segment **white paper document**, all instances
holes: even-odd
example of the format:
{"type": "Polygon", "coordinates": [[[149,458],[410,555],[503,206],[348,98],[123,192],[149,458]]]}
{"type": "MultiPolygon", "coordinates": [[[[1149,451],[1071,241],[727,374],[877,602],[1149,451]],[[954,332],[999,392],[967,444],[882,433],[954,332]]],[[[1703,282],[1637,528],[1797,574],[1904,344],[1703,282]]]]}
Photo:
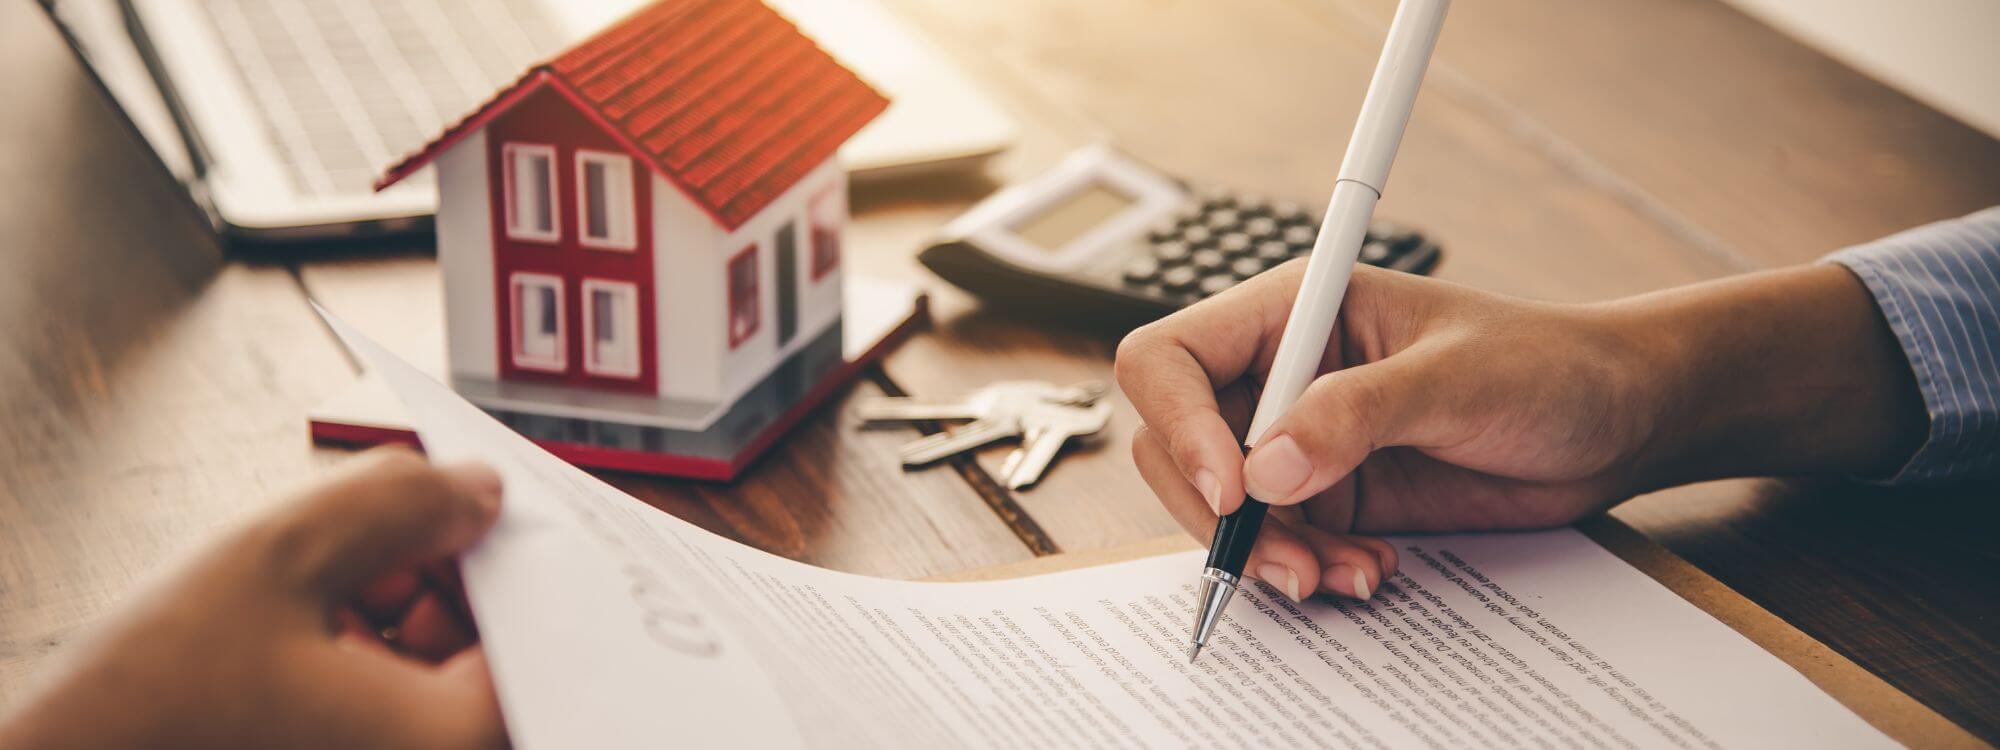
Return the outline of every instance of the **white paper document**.
{"type": "Polygon", "coordinates": [[[871,579],[807,566],[723,539],[652,508],[545,453],[386,351],[333,320],[350,347],[400,395],[433,460],[482,459],[505,477],[504,511],[492,533],[463,560],[463,574],[514,744],[518,748],[889,747],[1637,748],[1896,747],[1895,743],[1775,658],[1576,532],[1396,538],[1403,569],[1368,603],[1317,598],[1298,606],[1260,586],[1246,586],[1199,662],[1189,665],[1185,652],[1200,554],[1191,552],[1033,578],[989,583],[922,583],[871,579]]]}

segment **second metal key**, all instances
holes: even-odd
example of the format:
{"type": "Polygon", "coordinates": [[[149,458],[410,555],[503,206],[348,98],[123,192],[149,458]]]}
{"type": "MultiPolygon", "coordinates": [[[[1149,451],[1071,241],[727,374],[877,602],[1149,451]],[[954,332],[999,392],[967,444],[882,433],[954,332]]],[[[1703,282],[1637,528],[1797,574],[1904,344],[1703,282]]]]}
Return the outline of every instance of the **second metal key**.
{"type": "Polygon", "coordinates": [[[1006,438],[1021,435],[1023,431],[1021,415],[1034,405],[1055,405],[1088,406],[1097,402],[1103,392],[1102,384],[1092,382],[1071,386],[1063,386],[1033,381],[1004,381],[981,388],[958,402],[925,402],[904,398],[883,398],[863,403],[859,408],[862,419],[873,421],[972,420],[956,430],[926,436],[905,445],[900,452],[903,463],[913,466],[926,464],[1006,438]]]}

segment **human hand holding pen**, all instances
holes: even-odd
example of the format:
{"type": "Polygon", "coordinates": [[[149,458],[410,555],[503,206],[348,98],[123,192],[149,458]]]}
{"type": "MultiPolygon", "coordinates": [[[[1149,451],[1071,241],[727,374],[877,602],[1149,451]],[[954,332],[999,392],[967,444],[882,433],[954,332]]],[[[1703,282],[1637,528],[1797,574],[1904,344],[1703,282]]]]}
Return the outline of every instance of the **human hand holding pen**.
{"type": "Polygon", "coordinates": [[[1245,571],[1293,594],[1367,595],[1397,566],[1393,548],[1361,534],[1540,528],[1564,524],[1638,493],[1689,481],[1752,474],[1888,474],[1913,452],[1925,429],[1923,405],[1901,353],[1865,288],[1845,269],[1823,265],[1767,272],[1607,303],[1572,305],[1511,299],[1450,283],[1364,267],[1355,270],[1318,378],[1246,459],[1239,443],[1305,267],[1295,261],[1131,334],[1118,349],[1118,380],[1146,423],[1132,441],[1137,466],[1163,504],[1190,534],[1209,539],[1219,514],[1235,511],[1248,491],[1273,505],[1245,571]]]}
{"type": "Polygon", "coordinates": [[[508,742],[485,660],[469,624],[455,616],[456,585],[422,573],[471,546],[498,517],[501,481],[491,469],[471,464],[435,468],[407,449],[376,449],[326,481],[225,536],[171,575],[122,604],[76,641],[0,721],[0,748],[203,747],[207,748],[504,747],[508,742]]]}

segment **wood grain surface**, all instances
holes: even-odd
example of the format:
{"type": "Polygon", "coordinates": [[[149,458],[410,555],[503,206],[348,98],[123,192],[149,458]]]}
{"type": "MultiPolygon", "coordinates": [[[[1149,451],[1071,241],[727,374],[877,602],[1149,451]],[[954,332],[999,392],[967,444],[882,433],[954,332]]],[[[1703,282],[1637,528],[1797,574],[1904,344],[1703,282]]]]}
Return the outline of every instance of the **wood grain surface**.
{"type": "MultiPolygon", "coordinates": [[[[1604,176],[1607,186],[1700,240],[1707,252],[1763,267],[1808,261],[1840,247],[2000,203],[2000,143],[1793,40],[1722,3],[1608,0],[1580,3],[1492,0],[1454,4],[1429,86],[1468,100],[1583,169],[1604,176]]],[[[1379,30],[1393,13],[1394,0],[1335,0],[1307,4],[1334,25],[1379,30]]]]}
{"type": "Polygon", "coordinates": [[[31,3],[8,3],[0,7],[0,83],[9,100],[0,133],[0,253],[7,266],[0,280],[0,434],[0,701],[16,689],[36,664],[124,595],[134,581],[280,490],[310,477],[327,459],[309,448],[297,415],[347,378],[339,352],[308,344],[320,336],[300,291],[285,267],[224,262],[216,243],[189,204],[87,81],[31,3]]]}
{"type": "MultiPolygon", "coordinates": [[[[0,123],[0,314],[0,529],[0,703],[53,651],[163,562],[346,454],[308,444],[303,413],[354,381],[353,365],[309,312],[309,294],[425,367],[440,366],[436,266],[423,241],[226,258],[186,200],[92,85],[30,2],[0,3],[0,88],[10,99],[0,123]]],[[[930,282],[935,322],[734,485],[689,484],[625,475],[609,479],[652,504],[717,532],[790,557],[856,572],[914,578],[1141,542],[1174,532],[1127,458],[1135,415],[1121,400],[1112,429],[1063,456],[1042,487],[1010,494],[992,480],[1005,447],[939,467],[903,473],[893,448],[916,431],[859,429],[852,400],[884,391],[946,398],[998,378],[1106,379],[1118,333],[1018,319],[933,280],[912,259],[932,231],[1001,184],[1045,169],[1070,148],[1102,139],[1176,174],[1302,201],[1324,200],[1394,0],[1022,0],[1006,3],[882,0],[987,88],[1022,124],[1021,142],[980,176],[915,179],[856,188],[849,271],[930,282]]],[[[1838,246],[2000,201],[2000,145],[1710,0],[1494,0],[1457,4],[1381,209],[1445,244],[1444,279],[1552,301],[1601,299],[1809,259],[1838,246]]],[[[1982,574],[2000,558],[1994,487],[1899,493],[1858,486],[1737,481],[1670,490],[1626,503],[1615,515],[1737,591],[1990,742],[2000,740],[2000,593],[1982,574]]]]}

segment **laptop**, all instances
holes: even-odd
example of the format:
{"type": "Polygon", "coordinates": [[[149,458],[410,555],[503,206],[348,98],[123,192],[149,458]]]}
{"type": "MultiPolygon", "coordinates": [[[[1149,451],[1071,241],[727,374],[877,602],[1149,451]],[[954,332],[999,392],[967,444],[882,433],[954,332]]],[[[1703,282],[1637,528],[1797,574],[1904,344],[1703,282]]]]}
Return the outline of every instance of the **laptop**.
{"type": "MultiPolygon", "coordinates": [[[[382,169],[425,143],[529,68],[647,2],[637,0],[40,0],[75,48],[173,174],[190,190],[218,229],[238,239],[275,242],[425,231],[436,206],[431,176],[422,174],[377,194],[371,185],[382,169]]],[[[891,97],[892,107],[843,148],[842,157],[857,182],[933,171],[975,168],[1013,141],[1016,127],[1000,109],[936,50],[871,0],[767,0],[825,48],[891,97]]]]}

